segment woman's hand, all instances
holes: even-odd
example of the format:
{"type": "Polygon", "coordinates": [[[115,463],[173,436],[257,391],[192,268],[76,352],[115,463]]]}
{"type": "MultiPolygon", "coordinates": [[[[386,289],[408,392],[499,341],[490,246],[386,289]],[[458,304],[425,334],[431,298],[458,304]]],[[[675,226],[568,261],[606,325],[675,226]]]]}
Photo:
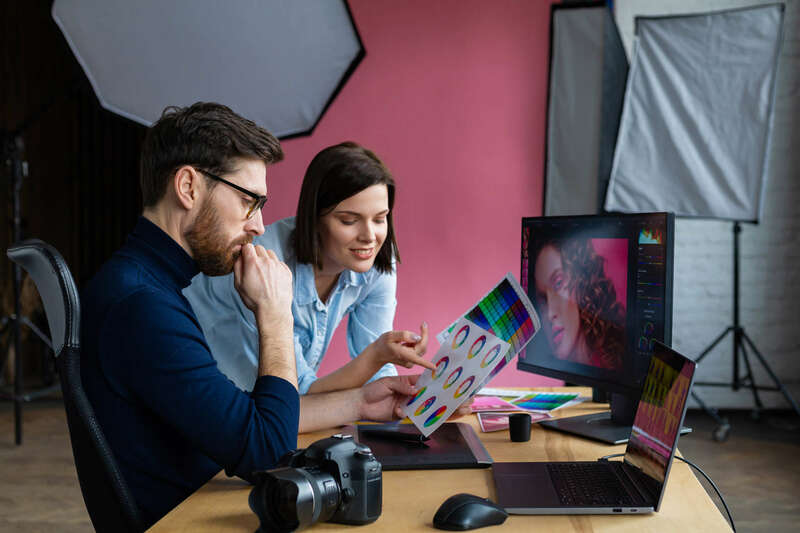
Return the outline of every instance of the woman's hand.
{"type": "Polygon", "coordinates": [[[382,366],[387,363],[393,363],[408,368],[419,365],[434,371],[436,367],[432,362],[425,360],[422,356],[426,353],[428,337],[428,326],[424,321],[420,328],[420,335],[410,331],[390,331],[383,334],[367,347],[365,355],[372,357],[378,367],[382,366]]]}

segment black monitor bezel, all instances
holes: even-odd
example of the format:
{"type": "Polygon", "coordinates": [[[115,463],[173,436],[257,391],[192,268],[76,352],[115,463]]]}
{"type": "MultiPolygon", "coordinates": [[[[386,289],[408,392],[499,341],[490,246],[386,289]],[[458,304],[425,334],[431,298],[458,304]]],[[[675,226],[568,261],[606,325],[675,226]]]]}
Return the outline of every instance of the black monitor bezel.
{"type": "MultiPolygon", "coordinates": [[[[520,251],[523,245],[522,234],[527,221],[557,220],[592,220],[605,221],[634,220],[638,218],[660,216],[664,217],[666,251],[665,258],[664,340],[658,339],[668,347],[671,346],[672,322],[672,307],[674,260],[674,214],[666,212],[654,212],[650,213],[606,213],[593,215],[522,217],[520,239],[520,251]]],[[[644,376],[637,376],[633,382],[613,381],[534,364],[525,361],[524,357],[517,357],[517,369],[544,376],[563,380],[568,383],[599,388],[605,391],[630,396],[638,396],[641,391],[641,381],[644,376]]],[[[528,344],[526,352],[532,348],[532,344],[528,344]]]]}

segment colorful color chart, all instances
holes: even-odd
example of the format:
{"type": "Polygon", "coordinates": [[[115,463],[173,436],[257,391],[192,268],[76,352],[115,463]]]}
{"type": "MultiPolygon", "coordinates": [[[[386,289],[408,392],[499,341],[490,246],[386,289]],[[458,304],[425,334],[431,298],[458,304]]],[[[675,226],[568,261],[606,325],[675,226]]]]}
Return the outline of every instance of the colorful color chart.
{"type": "Polygon", "coordinates": [[[404,408],[404,412],[424,435],[430,435],[468,398],[478,390],[479,384],[485,381],[493,370],[504,360],[502,355],[510,351],[510,344],[500,339],[471,321],[463,317],[456,324],[451,336],[440,347],[432,361],[436,361],[436,371],[426,369],[417,381],[416,385],[420,390],[404,408]]]}
{"type": "Polygon", "coordinates": [[[441,419],[443,415],[446,410],[446,406],[442,405],[433,413],[428,417],[424,423],[424,427],[429,427],[437,423],[441,419]]]}
{"type": "Polygon", "coordinates": [[[426,412],[436,401],[436,396],[431,396],[424,401],[418,408],[415,413],[415,416],[419,416],[426,412]]]}
{"type": "Polygon", "coordinates": [[[531,315],[535,316],[531,304],[527,309],[507,277],[471,310],[464,317],[500,338],[510,343],[514,354],[519,352],[538,329],[538,324],[535,325],[531,315]]]}
{"type": "MultiPolygon", "coordinates": [[[[496,374],[518,353],[523,349],[540,327],[540,320],[530,300],[525,292],[510,272],[463,317],[476,324],[501,339],[511,344],[511,349],[504,355],[504,359],[495,369],[492,375],[496,374]]],[[[442,344],[453,334],[455,323],[437,336],[437,340],[442,344]]],[[[453,341],[455,346],[455,337],[453,341]]]]}
{"type": "Polygon", "coordinates": [[[423,395],[427,389],[427,387],[422,387],[422,388],[418,390],[417,394],[407,403],[407,405],[411,405],[413,403],[423,395]]]}
{"type": "Polygon", "coordinates": [[[582,400],[577,393],[569,393],[565,394],[559,393],[532,393],[511,401],[517,407],[528,411],[545,412],[551,411],[582,400]]]}

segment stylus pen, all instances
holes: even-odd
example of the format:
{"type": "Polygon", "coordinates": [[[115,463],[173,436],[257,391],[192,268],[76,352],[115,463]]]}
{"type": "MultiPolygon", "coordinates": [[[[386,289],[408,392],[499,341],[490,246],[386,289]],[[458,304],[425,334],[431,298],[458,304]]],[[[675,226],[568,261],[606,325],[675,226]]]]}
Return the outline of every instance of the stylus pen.
{"type": "Polygon", "coordinates": [[[414,443],[421,443],[430,439],[422,434],[416,434],[384,429],[369,429],[361,428],[360,431],[363,436],[414,443]]]}

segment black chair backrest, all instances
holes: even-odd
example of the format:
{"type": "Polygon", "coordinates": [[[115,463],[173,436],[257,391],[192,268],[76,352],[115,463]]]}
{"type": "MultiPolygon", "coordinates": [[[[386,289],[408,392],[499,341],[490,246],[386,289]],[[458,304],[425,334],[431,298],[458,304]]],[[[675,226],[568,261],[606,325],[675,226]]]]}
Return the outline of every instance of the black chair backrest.
{"type": "Polygon", "coordinates": [[[27,271],[33,280],[42,299],[49,326],[62,388],[74,458],[84,500],[95,530],[103,532],[143,531],[143,520],[133,497],[120,471],[82,386],[80,370],[80,307],[77,289],[66,262],[55,248],[40,240],[32,239],[16,244],[7,250],[8,257],[27,271]]]}

